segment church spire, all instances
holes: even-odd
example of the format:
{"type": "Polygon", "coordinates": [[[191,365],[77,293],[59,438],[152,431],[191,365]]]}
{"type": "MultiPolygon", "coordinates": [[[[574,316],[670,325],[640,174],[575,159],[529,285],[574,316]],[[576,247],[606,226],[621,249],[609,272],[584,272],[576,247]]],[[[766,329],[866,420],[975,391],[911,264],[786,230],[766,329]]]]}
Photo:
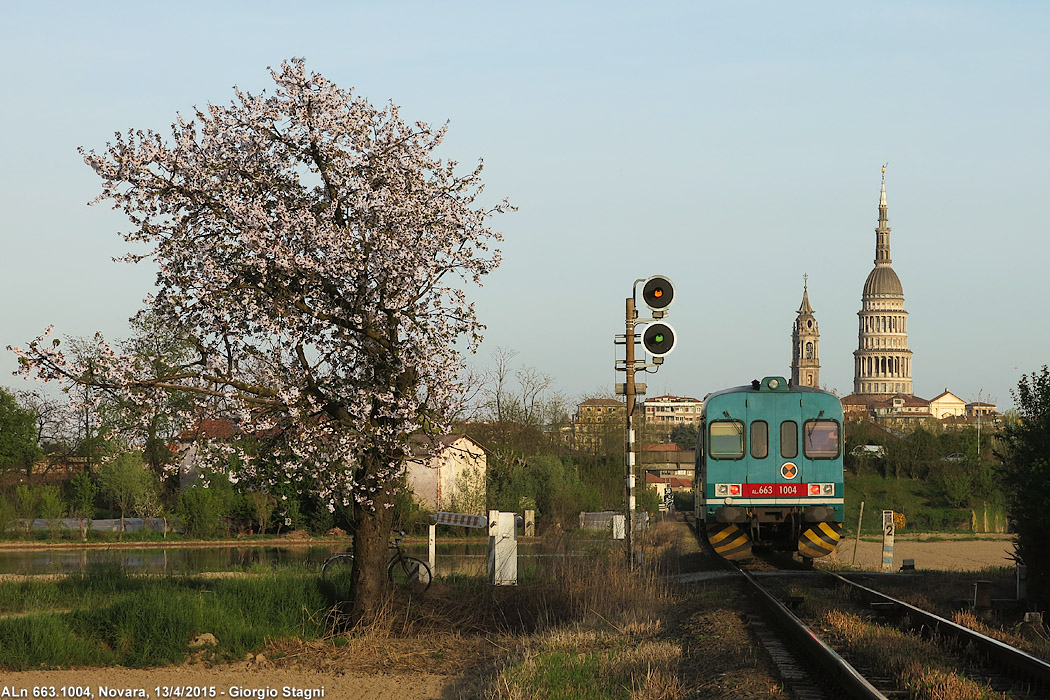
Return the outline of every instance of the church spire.
{"type": "Polygon", "coordinates": [[[819,387],[819,332],[813,309],[808,296],[808,274],[804,274],[804,291],[801,305],[793,327],[792,340],[792,347],[791,382],[793,386],[800,386],[819,387]]]}
{"type": "Polygon", "coordinates": [[[813,315],[814,310],[810,303],[808,295],[808,274],[804,274],[804,291],[802,303],[797,313],[800,314],[813,315]]]}
{"type": "Polygon", "coordinates": [[[887,163],[882,166],[882,181],[879,206],[878,209],[879,213],[878,226],[875,230],[876,234],[876,253],[874,262],[878,266],[887,266],[893,264],[890,255],[890,242],[889,237],[891,230],[888,224],[888,211],[885,184],[885,174],[887,163]]]}

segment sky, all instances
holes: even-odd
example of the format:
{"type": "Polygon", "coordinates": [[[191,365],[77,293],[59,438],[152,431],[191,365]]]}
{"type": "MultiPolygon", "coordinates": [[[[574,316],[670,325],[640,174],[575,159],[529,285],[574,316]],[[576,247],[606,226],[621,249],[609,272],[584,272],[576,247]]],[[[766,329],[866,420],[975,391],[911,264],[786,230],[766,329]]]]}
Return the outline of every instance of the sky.
{"type": "Polygon", "coordinates": [[[613,369],[624,348],[614,345],[635,280],[665,274],[677,287],[669,318],[679,342],[658,373],[645,375],[650,393],[696,396],[770,375],[790,376],[792,324],[801,302],[804,273],[820,331],[821,384],[850,394],[863,283],[873,264],[881,167],[885,162],[893,265],[904,287],[915,393],[929,400],[947,388],[962,398],[1012,406],[1011,388],[1050,359],[1047,217],[1050,93],[1050,5],[1038,2],[892,1],[878,2],[385,2],[49,2],[0,4],[0,58],[7,67],[0,116],[0,322],[0,385],[26,389],[7,345],[24,346],[52,323],[58,335],[122,337],[154,282],[150,266],[111,262],[125,250],[126,219],[104,206],[88,207],[102,182],[83,162],[76,148],[102,149],[115,132],[136,128],[165,131],[178,114],[233,100],[233,85],[256,93],[273,85],[266,68],[292,57],[377,104],[396,103],[406,120],[450,124],[441,155],[467,166],[483,158],[487,201],[508,198],[518,209],[492,222],[505,236],[502,267],[468,292],[488,330],[473,365],[485,369],[497,350],[514,352],[516,366],[542,371],[570,399],[608,391],[624,377],[613,369]]]}

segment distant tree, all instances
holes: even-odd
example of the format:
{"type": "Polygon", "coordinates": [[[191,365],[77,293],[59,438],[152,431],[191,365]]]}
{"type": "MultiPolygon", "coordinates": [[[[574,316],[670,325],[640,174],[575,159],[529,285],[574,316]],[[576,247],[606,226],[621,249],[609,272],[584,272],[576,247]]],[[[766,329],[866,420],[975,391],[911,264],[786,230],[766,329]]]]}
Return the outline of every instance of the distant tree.
{"type": "Polygon", "coordinates": [[[16,517],[22,520],[25,533],[28,536],[32,528],[33,520],[39,515],[39,492],[27,483],[22,483],[17,486],[14,493],[13,505],[16,517]]]}
{"type": "MultiPolygon", "coordinates": [[[[176,118],[170,140],[152,130],[117,134],[101,153],[81,151],[103,182],[99,201],[111,201],[132,222],[126,240],[146,245],[146,254],[130,253],[125,260],[156,262],[158,290],[148,302],[160,323],[179,330],[193,347],[193,356],[168,368],[114,349],[97,336],[93,365],[73,362],[46,333],[18,352],[24,374],[90,386],[126,398],[122,404],[161,410],[171,392],[192,393],[244,425],[273,436],[266,461],[248,458],[234,478],[267,491],[290,481],[300,490],[307,479],[325,507],[352,506],[355,525],[350,616],[354,621],[370,620],[381,609],[394,494],[415,432],[443,432],[458,400],[459,351],[475,349],[482,327],[462,288],[499,266],[499,254],[489,247],[501,238],[487,222],[507,205],[480,206],[481,166],[465,171],[434,156],[446,133],[420,122],[405,123],[394,105],[379,109],[292,59],[270,73],[276,85],[273,95],[237,91],[233,104],[197,110],[191,119],[176,118]]],[[[228,460],[216,459],[215,468],[227,468],[228,460]]]]}
{"type": "Polygon", "coordinates": [[[18,403],[34,416],[37,427],[37,443],[47,455],[56,454],[66,456],[70,453],[69,432],[69,419],[68,402],[40,390],[23,390],[18,392],[18,403]]]}
{"type": "MultiPolygon", "coordinates": [[[[163,516],[164,508],[160,496],[162,485],[159,480],[159,476],[154,472],[152,467],[143,471],[141,488],[135,499],[133,506],[133,512],[136,517],[143,518],[143,527],[152,527],[150,521],[163,516]]],[[[167,531],[167,520],[164,516],[162,522],[163,534],[166,538],[167,531]]]]}
{"type": "Polygon", "coordinates": [[[49,535],[53,540],[60,519],[64,517],[67,511],[66,504],[62,497],[61,489],[57,485],[50,484],[38,487],[39,515],[48,522],[49,535]]]}
{"type": "Polygon", "coordinates": [[[79,523],[81,538],[87,540],[87,531],[95,512],[95,500],[98,494],[98,488],[88,472],[79,472],[70,481],[70,513],[72,517],[77,519],[79,523]]]}
{"type": "Polygon", "coordinates": [[[246,494],[245,500],[250,512],[252,520],[258,525],[258,532],[261,534],[267,531],[277,506],[276,498],[269,494],[256,491],[246,494]]]}
{"type": "Polygon", "coordinates": [[[1050,603],[1050,538],[1046,537],[1050,529],[1050,372],[1045,364],[1040,371],[1022,377],[1016,390],[1011,392],[1016,406],[1016,419],[1004,422],[996,454],[1001,462],[1001,477],[1007,493],[1007,508],[1016,532],[1015,548],[1018,559],[1028,566],[1028,588],[1030,596],[1036,602],[1044,605],[1050,603]]]}
{"type": "Polygon", "coordinates": [[[0,471],[17,470],[29,475],[35,462],[42,457],[43,453],[38,444],[37,420],[33,413],[20,405],[15,396],[5,389],[0,388],[0,471]]]}
{"type": "Polygon", "coordinates": [[[486,423],[486,427],[472,428],[470,433],[492,447],[497,445],[512,447],[526,454],[546,453],[559,446],[563,440],[559,429],[569,423],[569,404],[564,395],[554,389],[552,377],[532,366],[515,367],[513,360],[518,352],[498,347],[493,353],[491,366],[480,374],[477,395],[478,404],[474,413],[475,418],[486,423]]]}
{"type": "Polygon", "coordinates": [[[122,536],[125,529],[125,518],[132,510],[137,502],[142,499],[150,484],[149,473],[145,470],[141,454],[137,452],[126,452],[119,455],[101,467],[99,473],[99,483],[102,494],[119,508],[121,515],[120,531],[122,536]]]}
{"type": "Polygon", "coordinates": [[[670,432],[670,440],[682,450],[686,450],[695,449],[698,438],[698,429],[696,425],[692,424],[675,425],[670,432]]]}

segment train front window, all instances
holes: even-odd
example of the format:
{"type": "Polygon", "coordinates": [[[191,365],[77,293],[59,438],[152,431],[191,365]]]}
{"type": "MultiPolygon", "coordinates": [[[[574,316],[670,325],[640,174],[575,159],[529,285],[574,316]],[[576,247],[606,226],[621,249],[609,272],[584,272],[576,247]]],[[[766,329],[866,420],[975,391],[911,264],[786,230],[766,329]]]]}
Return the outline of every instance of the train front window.
{"type": "Polygon", "coordinates": [[[750,426],[750,453],[752,458],[759,459],[765,459],[768,455],[768,424],[764,421],[753,421],[750,426]]]}
{"type": "Polygon", "coordinates": [[[838,422],[834,420],[822,420],[809,420],[804,423],[804,453],[807,458],[818,459],[833,459],[838,457],[840,453],[840,430],[838,422]]]}
{"type": "Polygon", "coordinates": [[[742,421],[730,420],[712,421],[709,425],[708,455],[714,459],[741,459],[744,455],[744,427],[742,421]]]}
{"type": "Polygon", "coordinates": [[[793,459],[797,457],[798,453],[798,427],[796,421],[782,421],[780,428],[780,449],[782,458],[793,459]]]}

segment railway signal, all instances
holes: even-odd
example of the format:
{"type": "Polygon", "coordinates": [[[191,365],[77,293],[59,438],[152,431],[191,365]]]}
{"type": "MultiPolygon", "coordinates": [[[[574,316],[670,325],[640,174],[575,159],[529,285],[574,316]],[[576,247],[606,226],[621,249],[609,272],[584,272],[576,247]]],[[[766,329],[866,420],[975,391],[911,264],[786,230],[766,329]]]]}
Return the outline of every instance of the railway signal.
{"type": "Polygon", "coordinates": [[[642,343],[644,348],[652,357],[661,358],[670,353],[674,348],[677,340],[674,329],[668,324],[662,322],[652,323],[647,325],[642,335],[642,343]]]}
{"type": "Polygon", "coordinates": [[[633,416],[637,396],[644,393],[644,384],[634,382],[636,371],[654,372],[661,366],[664,357],[674,349],[677,339],[674,329],[662,320],[668,315],[667,308],[674,302],[675,292],[673,283],[666,277],[657,275],[635,281],[631,297],[626,299],[626,332],[615,341],[626,345],[626,359],[616,361],[616,370],[626,372],[626,382],[617,385],[617,393],[624,393],[626,400],[626,542],[629,562],[634,565],[633,539],[635,500],[635,466],[633,416]],[[642,299],[651,311],[651,318],[639,318],[636,308],[636,299],[639,284],[642,285],[642,299]],[[651,363],[644,359],[636,360],[635,348],[639,337],[635,330],[638,325],[645,327],[640,337],[643,349],[651,358],[651,363]]]}
{"type": "Polygon", "coordinates": [[[673,303],[675,295],[674,285],[668,278],[661,276],[653,276],[645,280],[642,291],[642,297],[647,306],[655,312],[654,317],[661,318],[665,309],[673,303]]]}

